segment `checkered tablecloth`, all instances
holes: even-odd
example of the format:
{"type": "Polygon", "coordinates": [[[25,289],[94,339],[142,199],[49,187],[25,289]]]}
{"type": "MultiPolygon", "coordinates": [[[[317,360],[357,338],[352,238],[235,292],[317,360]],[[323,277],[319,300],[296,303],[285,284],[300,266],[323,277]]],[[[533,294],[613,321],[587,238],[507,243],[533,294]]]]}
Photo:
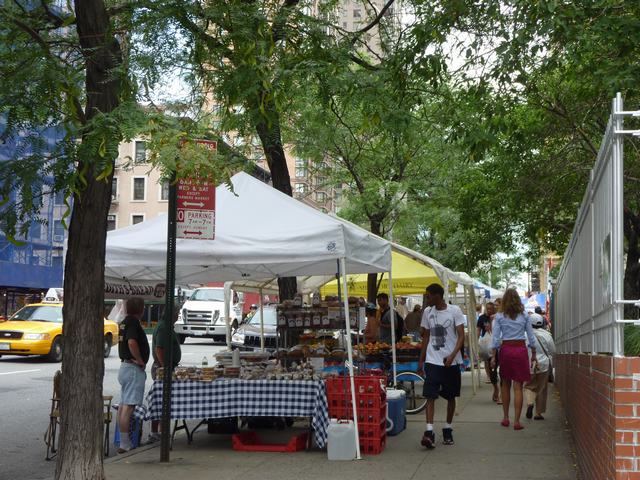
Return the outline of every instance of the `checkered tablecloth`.
{"type": "MultiPolygon", "coordinates": [[[[323,381],[289,381],[218,379],[212,382],[186,381],[174,381],[172,385],[171,418],[175,420],[217,418],[243,416],[310,417],[316,443],[322,449],[326,444],[329,421],[328,408],[325,385],[323,381]]],[[[147,420],[157,420],[161,418],[163,381],[155,381],[146,398],[146,406],[136,408],[135,416],[147,420]]]]}

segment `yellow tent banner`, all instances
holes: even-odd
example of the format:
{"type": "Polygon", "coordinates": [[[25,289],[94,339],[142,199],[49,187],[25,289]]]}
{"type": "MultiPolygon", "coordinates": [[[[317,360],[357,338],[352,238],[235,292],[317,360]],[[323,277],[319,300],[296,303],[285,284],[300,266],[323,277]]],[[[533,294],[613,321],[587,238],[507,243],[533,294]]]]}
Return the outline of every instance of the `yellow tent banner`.
{"type": "MultiPolygon", "coordinates": [[[[443,285],[443,283],[438,277],[434,269],[422,263],[408,257],[398,252],[392,251],[392,266],[393,290],[394,296],[417,294],[423,294],[427,286],[434,283],[443,285]]],[[[360,274],[358,275],[347,275],[347,282],[348,295],[356,297],[367,297],[367,274],[360,274]]],[[[337,296],[337,285],[335,279],[322,287],[320,291],[322,296],[330,295],[337,296]]],[[[388,274],[384,272],[378,291],[383,292],[389,292],[388,274]]]]}

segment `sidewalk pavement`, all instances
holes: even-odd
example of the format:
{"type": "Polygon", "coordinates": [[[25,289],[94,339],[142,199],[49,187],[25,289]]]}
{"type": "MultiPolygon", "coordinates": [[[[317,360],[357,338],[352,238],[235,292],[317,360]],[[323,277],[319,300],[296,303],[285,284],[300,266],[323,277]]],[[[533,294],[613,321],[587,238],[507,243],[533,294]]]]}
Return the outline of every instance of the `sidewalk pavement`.
{"type": "MultiPolygon", "coordinates": [[[[184,435],[176,436],[169,464],[159,463],[160,450],[157,444],[105,460],[106,480],[174,480],[182,477],[191,480],[218,479],[264,480],[311,480],[347,478],[351,480],[414,479],[434,478],[443,480],[468,478],[475,480],[577,480],[570,436],[556,391],[551,387],[549,394],[548,411],[543,422],[523,419],[524,430],[518,431],[500,426],[502,408],[491,401],[492,386],[483,383],[477,394],[473,395],[469,373],[463,377],[463,389],[454,421],[455,446],[442,446],[442,429],[446,404],[442,399],[436,402],[436,433],[437,447],[431,452],[420,446],[420,440],[425,427],[424,413],[408,417],[407,429],[398,436],[388,438],[386,449],[380,455],[364,456],[361,461],[329,462],[325,451],[281,453],[234,452],[229,435],[210,435],[205,432],[197,432],[192,445],[188,445],[184,435]]],[[[265,437],[283,434],[264,430],[259,433],[265,437]]],[[[292,429],[283,433],[290,436],[292,429]]]]}

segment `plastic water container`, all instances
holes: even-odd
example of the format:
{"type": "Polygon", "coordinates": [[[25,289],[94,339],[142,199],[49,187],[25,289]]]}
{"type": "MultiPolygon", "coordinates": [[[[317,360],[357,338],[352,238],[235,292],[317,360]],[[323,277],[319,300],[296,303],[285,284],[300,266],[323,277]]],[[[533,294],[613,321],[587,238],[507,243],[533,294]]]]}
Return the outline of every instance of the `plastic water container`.
{"type": "Polygon", "coordinates": [[[387,433],[391,436],[397,435],[406,429],[406,394],[404,390],[387,389],[387,417],[388,422],[387,433]]]}
{"type": "Polygon", "coordinates": [[[331,419],[330,424],[327,430],[327,452],[329,460],[354,460],[356,457],[356,442],[355,427],[352,420],[341,420],[331,419]]]}

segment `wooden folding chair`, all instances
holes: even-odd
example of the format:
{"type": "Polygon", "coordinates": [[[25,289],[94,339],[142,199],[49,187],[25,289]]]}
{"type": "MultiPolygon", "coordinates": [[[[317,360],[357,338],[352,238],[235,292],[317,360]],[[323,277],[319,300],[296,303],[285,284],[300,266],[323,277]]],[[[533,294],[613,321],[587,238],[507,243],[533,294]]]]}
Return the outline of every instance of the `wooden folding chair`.
{"type": "Polygon", "coordinates": [[[48,428],[44,436],[44,441],[47,446],[46,457],[47,461],[51,460],[57,453],[56,444],[58,429],[60,422],[60,405],[61,397],[60,393],[61,381],[61,371],[59,370],[54,374],[53,383],[53,394],[51,400],[50,420],[48,428]]]}
{"type": "MultiPolygon", "coordinates": [[[[53,385],[53,393],[51,401],[50,422],[44,437],[45,444],[47,445],[46,460],[48,461],[54,458],[57,453],[57,449],[56,445],[60,421],[61,387],[61,383],[62,375],[60,369],[54,374],[53,385]]],[[[110,450],[110,444],[109,440],[110,430],[110,426],[112,419],[111,405],[113,397],[111,395],[103,396],[103,413],[104,435],[104,455],[108,457],[110,450]]]]}

